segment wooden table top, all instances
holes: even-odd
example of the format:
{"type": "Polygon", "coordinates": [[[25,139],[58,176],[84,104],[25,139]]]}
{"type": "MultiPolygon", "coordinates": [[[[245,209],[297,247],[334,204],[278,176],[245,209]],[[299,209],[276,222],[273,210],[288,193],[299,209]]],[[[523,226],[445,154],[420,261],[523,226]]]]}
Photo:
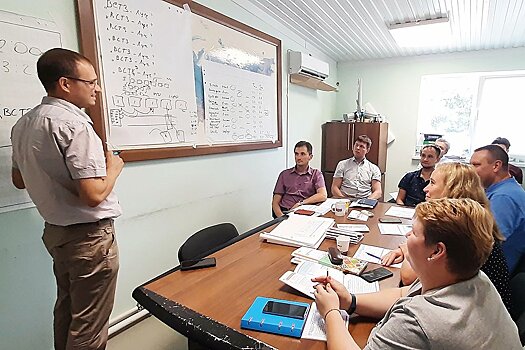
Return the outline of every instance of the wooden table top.
{"type": "MultiPolygon", "coordinates": [[[[299,301],[311,303],[312,299],[307,298],[292,288],[279,281],[279,277],[285,272],[294,269],[295,265],[290,262],[291,252],[297,248],[287,246],[267,243],[259,240],[259,234],[254,234],[211,255],[217,259],[217,266],[213,268],[187,271],[175,271],[144,286],[144,290],[153,292],[236,330],[277,348],[288,349],[326,349],[326,342],[297,339],[271,334],[241,329],[240,320],[257,296],[299,301]]],[[[370,229],[370,233],[366,233],[362,243],[389,248],[395,248],[406,240],[403,236],[381,235],[377,226],[378,220],[392,204],[379,203],[372,211],[375,215],[366,222],[370,229]]],[[[359,346],[364,347],[371,330],[378,320],[359,318],[352,319],[349,329],[359,346]]],[[[395,277],[380,281],[380,289],[397,286],[399,282],[399,269],[392,268],[395,277]]],[[[326,215],[335,219],[337,223],[365,223],[360,221],[351,221],[344,217],[337,217],[330,213],[326,215]]],[[[325,239],[319,249],[326,250],[335,244],[334,240],[325,239]]],[[[351,245],[348,255],[353,255],[357,249],[358,245],[351,245]]],[[[367,271],[379,266],[371,263],[367,267],[367,271]]],[[[403,222],[410,223],[409,219],[403,222]]]]}

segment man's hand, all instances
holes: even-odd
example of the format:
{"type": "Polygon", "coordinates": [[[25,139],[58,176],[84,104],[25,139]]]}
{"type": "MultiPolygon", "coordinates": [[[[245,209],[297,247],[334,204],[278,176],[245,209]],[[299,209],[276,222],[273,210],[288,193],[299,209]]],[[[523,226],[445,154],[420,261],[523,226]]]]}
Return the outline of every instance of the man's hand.
{"type": "Polygon", "coordinates": [[[106,154],[106,168],[107,174],[111,173],[113,176],[118,177],[122,170],[124,166],[124,162],[120,156],[119,155],[115,155],[112,151],[107,151],[106,154]]]}

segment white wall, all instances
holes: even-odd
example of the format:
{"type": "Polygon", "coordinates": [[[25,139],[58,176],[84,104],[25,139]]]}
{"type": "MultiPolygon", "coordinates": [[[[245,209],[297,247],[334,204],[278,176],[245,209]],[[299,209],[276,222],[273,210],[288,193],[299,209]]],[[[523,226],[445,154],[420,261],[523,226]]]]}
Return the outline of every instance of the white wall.
{"type": "Polygon", "coordinates": [[[458,73],[525,69],[525,48],[509,49],[448,54],[403,58],[388,59],[359,62],[346,62],[338,64],[338,77],[341,83],[336,104],[337,115],[355,110],[357,78],[362,78],[363,102],[371,102],[377,112],[388,117],[390,123],[389,127],[394,133],[397,139],[388,147],[386,181],[385,192],[397,191],[398,182],[405,173],[414,169],[417,165],[417,161],[411,160],[416,140],[416,133],[419,102],[419,93],[421,76],[431,74],[458,73]]]}
{"type": "MultiPolygon", "coordinates": [[[[130,294],[136,286],[178,264],[177,249],[191,233],[209,225],[226,221],[232,222],[243,232],[271,219],[271,195],[277,175],[284,167],[293,165],[293,144],[302,139],[312,141],[314,148],[314,166],[320,167],[321,123],[334,117],[336,94],[316,91],[287,83],[287,49],[302,50],[329,62],[332,75],[327,82],[334,84],[337,78],[335,62],[308,45],[245,0],[233,0],[214,1],[208,0],[201,3],[282,40],[283,64],[283,140],[285,147],[277,149],[132,163],[126,164],[116,187],[125,214],[116,222],[121,258],[121,262],[114,316],[121,314],[136,305],[130,294]]],[[[41,242],[43,222],[35,208],[0,214],[1,235],[0,276],[2,282],[0,288],[0,329],[3,349],[52,349],[52,311],[55,295],[55,288],[51,262],[41,242]]],[[[48,0],[32,1],[4,0],[0,6],[2,10],[53,20],[63,29],[64,47],[78,49],[74,0],[48,0]]],[[[0,83],[0,90],[7,88],[0,83]]]]}

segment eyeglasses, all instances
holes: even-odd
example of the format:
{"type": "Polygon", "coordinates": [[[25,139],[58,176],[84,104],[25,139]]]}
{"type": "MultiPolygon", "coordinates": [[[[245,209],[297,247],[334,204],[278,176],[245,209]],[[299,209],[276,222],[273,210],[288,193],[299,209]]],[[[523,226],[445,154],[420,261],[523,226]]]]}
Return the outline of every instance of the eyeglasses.
{"type": "Polygon", "coordinates": [[[64,76],[65,78],[74,80],[86,83],[87,84],[92,88],[94,88],[97,84],[98,86],[98,79],[88,80],[78,78],[74,77],[64,76]]]}

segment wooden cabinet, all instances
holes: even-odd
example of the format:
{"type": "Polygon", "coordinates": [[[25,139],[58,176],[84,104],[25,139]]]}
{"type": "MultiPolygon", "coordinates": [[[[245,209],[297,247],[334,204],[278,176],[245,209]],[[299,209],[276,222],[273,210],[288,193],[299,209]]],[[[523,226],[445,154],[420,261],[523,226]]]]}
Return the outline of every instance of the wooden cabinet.
{"type": "MultiPolygon", "coordinates": [[[[388,123],[367,123],[357,122],[353,123],[339,122],[328,122],[322,125],[322,144],[321,167],[326,183],[329,196],[331,196],[330,186],[332,182],[333,175],[339,161],[349,158],[353,156],[352,148],[354,143],[358,136],[363,135],[367,135],[372,141],[372,145],[369,152],[366,157],[370,161],[378,166],[383,176],[386,171],[387,141],[388,123]]],[[[384,180],[381,185],[384,187],[384,180]]]]}

